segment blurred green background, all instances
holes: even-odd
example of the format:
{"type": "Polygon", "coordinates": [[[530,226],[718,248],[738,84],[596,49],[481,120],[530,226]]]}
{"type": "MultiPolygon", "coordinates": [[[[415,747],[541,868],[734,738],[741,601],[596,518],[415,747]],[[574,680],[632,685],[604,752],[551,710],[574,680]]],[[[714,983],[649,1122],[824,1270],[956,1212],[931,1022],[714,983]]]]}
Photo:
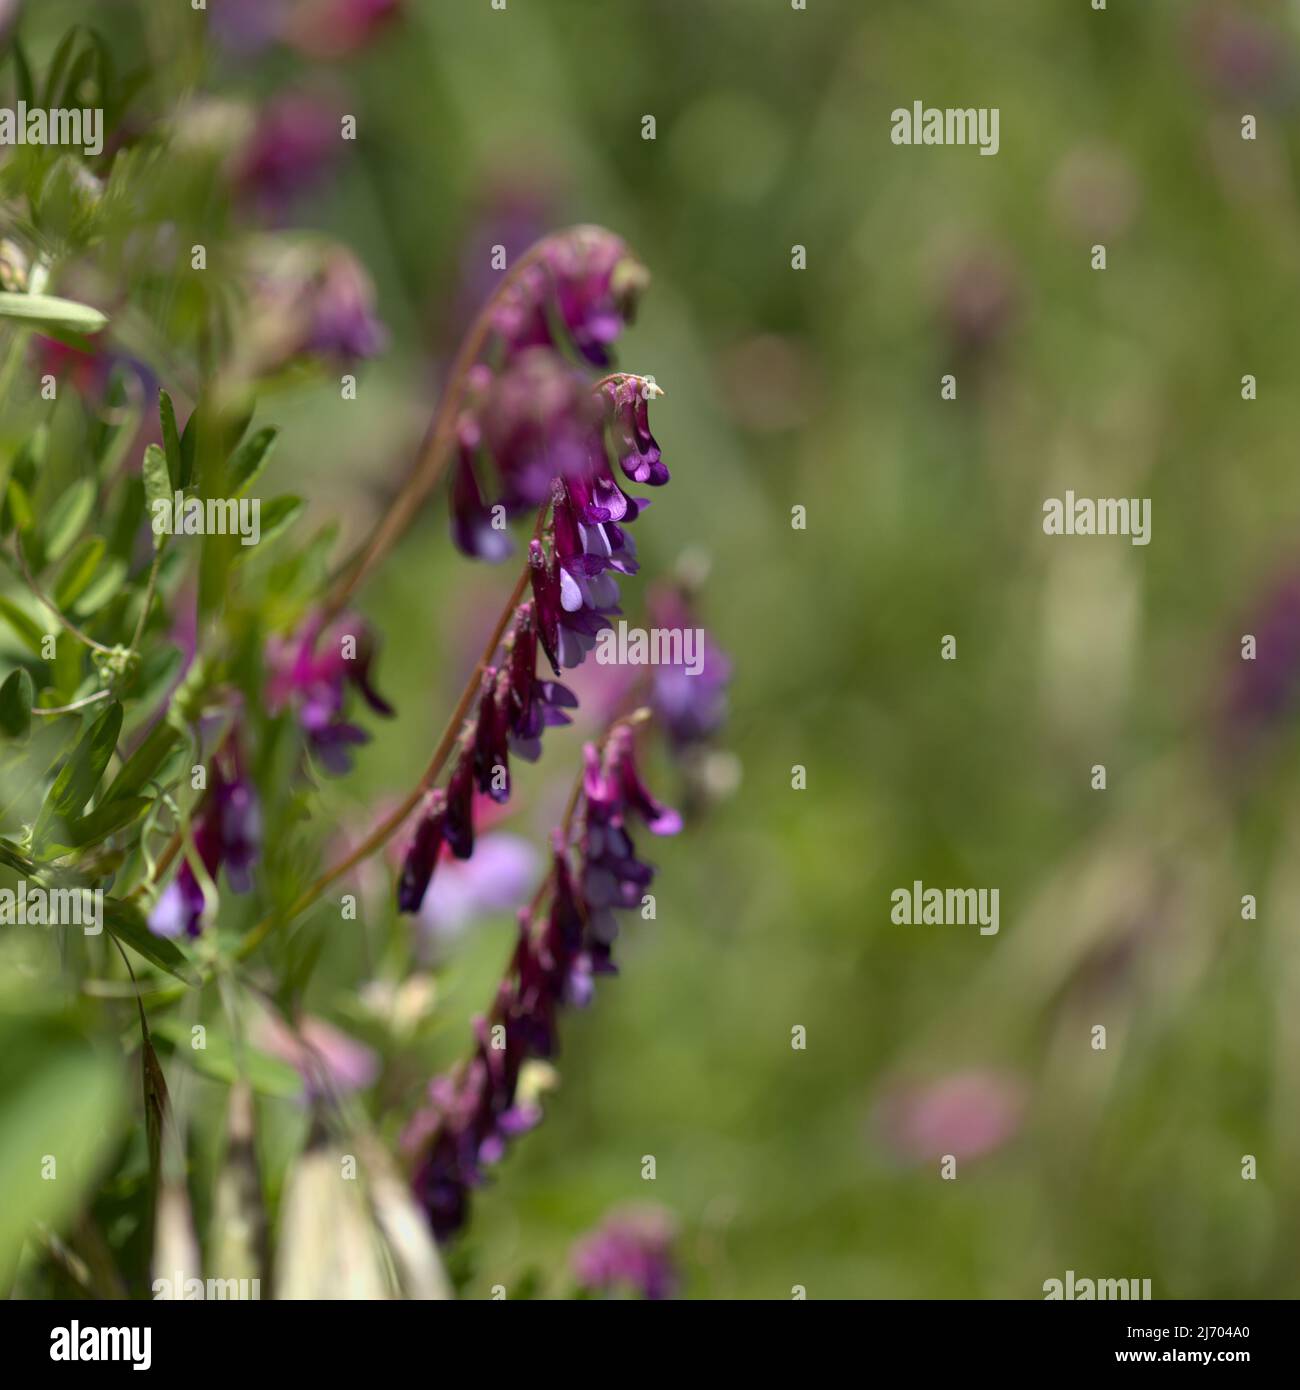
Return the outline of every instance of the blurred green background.
{"type": "MultiPolygon", "coordinates": [[[[1298,25],[1295,6],[1075,0],[808,0],[509,0],[411,0],[397,24],[345,63],[214,57],[206,88],[254,104],[306,89],[357,115],[359,135],[293,203],[291,220],[351,245],[372,273],[392,342],[345,404],[331,380],[282,392],[261,411],[285,430],[264,486],[299,491],[357,540],[413,458],[496,241],[516,257],[538,233],[582,221],[625,235],[654,277],[618,362],[667,388],[652,421],[673,476],[638,531],[644,574],[623,587],[633,616],[649,580],[691,552],[709,559],[701,616],[735,663],[727,748],[741,781],[675,840],[653,843],[659,920],[629,924],[591,1010],[568,1017],[545,1124],[520,1142],[479,1197],[461,1256],[474,1297],[535,1269],[543,1293],[565,1293],[571,1243],[620,1203],[654,1201],[675,1213],[687,1296],[784,1298],[1037,1297],[1053,1276],[1149,1277],[1156,1297],[1297,1296],[1294,1250],[1300,1233],[1300,966],[1292,683],[1300,642],[1269,598],[1300,561],[1297,540],[1298,25]],[[1152,543],[1043,536],[1042,502],[1065,491],[1152,499],[1152,543]],[[890,111],[914,103],[1000,108],[1001,152],[891,145],[890,111]],[[890,892],[913,884],[1000,889],[1001,932],[891,924],[890,892]],[[1226,714],[1244,632],[1262,633],[1260,659],[1286,698],[1245,693],[1226,714]],[[956,1180],[940,1178],[940,1154],[958,1155],[956,1180]]],[[[410,783],[511,580],[452,551],[442,496],[359,601],[384,638],[378,680],[401,713],[328,796],[328,815],[353,828],[410,783]]],[[[459,1057],[513,942],[505,913],[476,924],[445,952],[427,1072],[459,1057]]],[[[542,841],[591,725],[550,741],[508,827],[542,841]]],[[[355,941],[328,945],[309,1007],[353,1032],[368,962],[355,941]]],[[[48,2],[31,21],[38,36],[76,18],[141,24],[132,6],[48,2]]],[[[418,1100],[410,1057],[382,1089],[389,1136],[418,1100]]],[[[673,769],[660,762],[652,784],[674,800],[673,769]]]]}

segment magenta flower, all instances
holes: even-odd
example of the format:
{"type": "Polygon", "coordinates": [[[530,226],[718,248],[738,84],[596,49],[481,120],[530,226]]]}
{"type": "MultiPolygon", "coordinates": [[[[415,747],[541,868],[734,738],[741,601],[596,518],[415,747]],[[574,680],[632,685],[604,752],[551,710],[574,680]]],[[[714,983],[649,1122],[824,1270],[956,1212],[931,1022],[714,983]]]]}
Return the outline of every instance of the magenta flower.
{"type": "Polygon", "coordinates": [[[256,126],[239,159],[236,177],[241,193],[258,207],[263,216],[278,216],[295,197],[319,182],[339,147],[339,119],[333,110],[312,95],[290,92],[273,99],[258,115],[256,126]]]}
{"type": "Polygon", "coordinates": [[[649,1300],[671,1299],[679,1281],[674,1251],[676,1224],[671,1214],[664,1208],[649,1205],[628,1208],[610,1213],[598,1228],[581,1239],[574,1247],[571,1258],[575,1276],[582,1287],[591,1293],[609,1296],[625,1293],[649,1300]]]}
{"type": "Polygon", "coordinates": [[[322,619],[314,614],[292,638],[272,637],[267,644],[264,661],[270,674],[266,689],[267,707],[272,716],[291,706],[312,750],[327,770],[336,774],[346,772],[350,766],[349,748],[368,741],[368,734],[342,716],[348,686],[356,688],[372,711],[388,718],[395,712],[373,687],[370,671],[374,658],[373,639],[367,626],[353,615],[339,619],[328,632],[322,633],[322,619]]]}
{"type": "Polygon", "coordinates": [[[610,364],[610,348],[634,313],[636,301],[648,281],[645,272],[631,256],[624,241],[601,228],[583,228],[573,235],[544,242],[537,260],[527,268],[494,311],[493,327],[509,357],[534,347],[560,348],[565,345],[555,340],[553,325],[561,325],[572,347],[589,363],[600,368],[610,364]]]}

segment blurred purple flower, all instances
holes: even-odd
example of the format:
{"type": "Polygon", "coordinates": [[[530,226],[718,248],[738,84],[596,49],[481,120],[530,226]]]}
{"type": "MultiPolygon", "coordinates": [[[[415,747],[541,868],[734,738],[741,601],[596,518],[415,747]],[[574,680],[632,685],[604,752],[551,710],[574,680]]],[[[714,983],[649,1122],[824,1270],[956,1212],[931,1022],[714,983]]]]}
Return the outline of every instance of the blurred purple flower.
{"type": "MultiPolygon", "coordinates": [[[[238,737],[232,733],[212,759],[212,781],[191,824],[195,850],[208,877],[214,881],[223,864],[231,890],[240,894],[251,890],[251,868],[260,853],[262,827],[260,805],[254,788],[244,775],[238,737]]],[[[183,857],[176,875],[157,900],[149,916],[149,929],[156,935],[166,937],[199,936],[205,904],[203,889],[188,857],[183,857]]]]}
{"type": "Polygon", "coordinates": [[[494,309],[493,326],[509,357],[535,347],[559,348],[552,327],[558,322],[572,347],[591,365],[604,368],[610,362],[610,347],[634,313],[635,305],[649,278],[621,239],[600,228],[590,227],[569,236],[549,240],[494,309]]]}
{"type": "Polygon", "coordinates": [[[268,673],[265,695],[268,712],[275,716],[291,705],[310,745],[328,772],[343,773],[351,766],[349,748],[368,741],[368,734],[342,717],[347,686],[356,687],[371,710],[387,718],[395,712],[374,687],[371,676],[374,653],[373,637],[367,625],[353,615],[343,616],[325,633],[320,615],[313,615],[293,637],[272,636],[266,644],[265,663],[268,673]]]}
{"type": "Polygon", "coordinates": [[[1204,2],[1189,15],[1188,32],[1192,60],[1202,77],[1225,96],[1233,98],[1252,97],[1266,98],[1289,95],[1295,87],[1295,57],[1285,31],[1259,17],[1230,5],[1204,2]]]}
{"type": "MultiPolygon", "coordinates": [[[[700,670],[694,673],[684,665],[663,665],[653,667],[651,705],[676,751],[706,741],[721,729],[727,714],[726,688],[731,676],[731,662],[708,633],[704,631],[700,670]]],[[[680,588],[664,586],[652,590],[648,603],[651,625],[660,629],[680,631],[697,627],[686,595],[680,588]]]]}
{"type": "Polygon", "coordinates": [[[212,6],[209,22],[213,34],[220,45],[231,52],[243,56],[251,56],[262,51],[277,40],[289,11],[291,0],[219,0],[212,6]]]}
{"type": "Polygon", "coordinates": [[[377,1079],[380,1069],[378,1056],[374,1051],[320,1018],[305,1015],[298,1021],[296,1029],[291,1028],[279,1017],[268,1011],[262,1015],[254,1038],[262,1050],[294,1067],[302,1076],[306,1100],[322,1099],[366,1089],[377,1079]]]}
{"type": "Polygon", "coordinates": [[[950,1153],[960,1159],[973,1159],[992,1153],[1007,1143],[1020,1128],[1027,1099],[1026,1088],[1017,1077],[991,1069],[970,1068],[929,1082],[901,1084],[887,1093],[878,1103],[874,1116],[886,1146],[901,1160],[923,1163],[950,1153]]]}
{"type": "Polygon", "coordinates": [[[420,933],[426,947],[451,940],[477,919],[516,909],[536,884],[542,855],[529,840],[503,831],[480,836],[473,856],[468,862],[449,858],[440,864],[418,907],[420,933]]]}
{"type": "Polygon", "coordinates": [[[1300,691],[1300,571],[1291,570],[1272,583],[1243,630],[1255,638],[1255,659],[1244,661],[1238,644],[1230,670],[1225,699],[1224,720],[1229,741],[1236,742],[1273,725],[1295,709],[1300,691]]]}
{"type": "Polygon", "coordinates": [[[320,59],[337,59],[353,54],[370,42],[401,13],[402,0],[303,0],[296,9],[285,31],[286,40],[303,55],[320,59]]]}
{"type": "Polygon", "coordinates": [[[584,1289],[594,1293],[609,1294],[628,1292],[648,1300],[670,1299],[677,1289],[679,1278],[674,1252],[676,1222],[665,1208],[647,1205],[627,1208],[610,1213],[599,1227],[581,1239],[574,1247],[571,1259],[575,1276],[584,1289]]]}
{"type": "Polygon", "coordinates": [[[336,111],[321,99],[308,93],[292,92],[274,98],[258,114],[256,125],[237,161],[235,176],[241,195],[253,204],[263,217],[281,216],[293,198],[320,182],[339,145],[339,126],[336,111]]]}

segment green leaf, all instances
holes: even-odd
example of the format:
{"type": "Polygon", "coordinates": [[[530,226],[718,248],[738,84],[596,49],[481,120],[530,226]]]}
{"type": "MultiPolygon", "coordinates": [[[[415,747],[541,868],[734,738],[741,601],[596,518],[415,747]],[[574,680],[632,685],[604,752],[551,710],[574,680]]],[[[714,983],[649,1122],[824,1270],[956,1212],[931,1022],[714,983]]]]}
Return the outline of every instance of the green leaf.
{"type": "Polygon", "coordinates": [[[26,739],[30,731],[33,688],[31,679],[26,670],[20,668],[13,671],[0,686],[0,734],[9,739],[21,741],[26,739]]]}
{"type": "Polygon", "coordinates": [[[30,529],[34,523],[34,515],[26,489],[15,476],[8,481],[7,492],[6,515],[12,526],[16,526],[21,533],[30,529]]]}
{"type": "Polygon", "coordinates": [[[96,844],[123,829],[141,816],[152,803],[152,799],[134,796],[99,805],[88,815],[74,821],[69,825],[65,837],[66,845],[61,847],[67,850],[84,849],[96,844]]]}
{"type": "Polygon", "coordinates": [[[107,709],[84,733],[51,787],[37,819],[34,835],[37,844],[43,843],[57,822],[71,822],[78,816],[96,790],[116,746],[123,719],[123,708],[117,701],[112,701],[107,709]]]}
{"type": "Polygon", "coordinates": [[[41,532],[45,558],[50,561],[58,560],[71,548],[94,509],[97,493],[94,481],[83,477],[61,494],[50,510],[41,532]]]}
{"type": "Polygon", "coordinates": [[[13,47],[17,99],[26,103],[29,108],[34,104],[34,86],[31,72],[24,48],[19,40],[15,39],[13,47]]]}
{"type": "Polygon", "coordinates": [[[103,901],[103,923],[115,938],[157,967],[190,985],[200,984],[200,975],[182,951],[169,939],[157,936],[151,932],[141,911],[133,904],[120,899],[106,897],[103,901]]]}
{"type": "Polygon", "coordinates": [[[305,504],[300,497],[289,495],[284,495],[270,500],[261,510],[261,521],[259,546],[239,546],[234,558],[242,560],[290,527],[302,513],[305,504]]]}
{"type": "Polygon", "coordinates": [[[146,449],[142,465],[146,509],[149,515],[155,550],[165,544],[169,532],[159,528],[159,504],[165,504],[164,518],[170,517],[174,494],[165,454],[157,445],[151,444],[146,449]]]}
{"type": "Polygon", "coordinates": [[[269,458],[279,431],[273,427],[266,427],[256,432],[237,449],[229,464],[227,478],[227,489],[231,497],[240,497],[261,472],[269,458]]]}
{"type": "Polygon", "coordinates": [[[30,321],[33,327],[85,334],[99,333],[108,323],[108,317],[98,310],[71,300],[45,295],[24,294],[0,291],[0,316],[30,321]]]}
{"type": "Polygon", "coordinates": [[[105,793],[102,804],[107,804],[118,798],[132,797],[149,783],[172,750],[182,739],[182,733],[163,719],[156,724],[127,760],[105,793]]]}
{"type": "Polygon", "coordinates": [[[6,1198],[0,1205],[0,1284],[8,1288],[23,1245],[35,1223],[57,1230],[73,1219],[101,1174],[119,1140],[124,1083],[121,1061],[108,1050],[98,1050],[66,1024],[50,1016],[6,1020],[0,1027],[0,1112],[5,1116],[0,1131],[0,1187],[6,1198]],[[46,1155],[54,1156],[58,1173],[49,1172],[46,1155]]]}
{"type": "Polygon", "coordinates": [[[76,616],[85,617],[93,615],[118,593],[127,579],[129,568],[126,561],[118,557],[111,557],[104,562],[88,587],[76,602],[76,616]]]}
{"type": "Polygon", "coordinates": [[[106,544],[102,537],[89,536],[80,540],[69,556],[53,589],[54,602],[66,612],[86,590],[99,567],[106,550],[106,544]]]}
{"type": "Polygon", "coordinates": [[[173,402],[166,390],[160,390],[159,398],[164,450],[169,473],[173,488],[181,486],[182,463],[181,444],[173,402]]]}
{"type": "Polygon", "coordinates": [[[0,618],[4,619],[31,651],[39,658],[42,654],[42,642],[45,635],[44,629],[28,614],[9,599],[0,596],[0,618]]]}

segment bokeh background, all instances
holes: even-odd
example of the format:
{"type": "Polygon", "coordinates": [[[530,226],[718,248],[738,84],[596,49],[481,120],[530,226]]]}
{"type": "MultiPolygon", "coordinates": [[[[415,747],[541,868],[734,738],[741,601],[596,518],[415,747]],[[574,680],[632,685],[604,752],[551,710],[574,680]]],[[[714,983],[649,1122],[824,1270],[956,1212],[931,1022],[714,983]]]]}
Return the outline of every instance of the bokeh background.
{"type": "MultiPolygon", "coordinates": [[[[263,218],[344,241],[370,270],[389,339],[346,404],[330,378],[284,385],[260,412],[284,428],[264,488],[297,491],[355,541],[410,466],[459,335],[492,283],[491,246],[516,256],[546,230],[593,221],[626,236],[654,277],[618,362],[666,387],[653,421],[673,478],[638,531],[645,576],[704,569],[700,617],[733,660],[729,721],[685,834],[653,845],[659,917],[624,929],[619,976],[567,1022],[545,1124],[514,1146],[451,1261],[472,1297],[498,1284],[566,1294],[573,1242],[622,1204],[652,1202],[672,1213],[684,1295],[700,1297],[1034,1298],[1049,1277],[1150,1278],[1156,1297],[1296,1296],[1300,1204],[1300,1011],[1294,701],[1300,670],[1300,479],[1295,470],[1300,6],[1257,3],[909,0],[603,0],[408,0],[394,21],[341,58],[255,41],[213,0],[202,86],[274,127],[263,218]],[[1065,491],[1152,499],[1152,543],[1043,536],[1042,503],[1065,491]],[[890,111],[914,103],[1000,108],[1001,151],[892,146],[890,111]],[[890,892],[914,882],[1000,889],[1001,932],[891,924],[890,892]],[[357,143],[313,137],[313,113],[357,115],[357,143]]],[[[317,812],[353,831],[421,765],[512,577],[454,553],[441,495],[360,599],[383,640],[378,680],[400,711],[317,812]]],[[[384,1057],[385,1075],[363,1102],[392,1138],[426,1077],[460,1055],[513,942],[510,912],[483,914],[436,945],[431,1022],[398,1053],[360,999],[394,959],[382,873],[361,936],[325,943],[308,1005],[384,1057]]],[[[115,48],[160,42],[158,7],[46,0],[26,17],[35,54],[74,19],[103,25],[115,48]]],[[[575,768],[584,727],[551,741],[503,830],[541,843],[575,768]]],[[[263,1103],[289,1154],[305,1120],[288,1101],[263,1103]]],[[[654,782],[670,801],[683,790],[664,760],[654,782]]],[[[646,586],[624,586],[634,616],[646,586]]]]}

